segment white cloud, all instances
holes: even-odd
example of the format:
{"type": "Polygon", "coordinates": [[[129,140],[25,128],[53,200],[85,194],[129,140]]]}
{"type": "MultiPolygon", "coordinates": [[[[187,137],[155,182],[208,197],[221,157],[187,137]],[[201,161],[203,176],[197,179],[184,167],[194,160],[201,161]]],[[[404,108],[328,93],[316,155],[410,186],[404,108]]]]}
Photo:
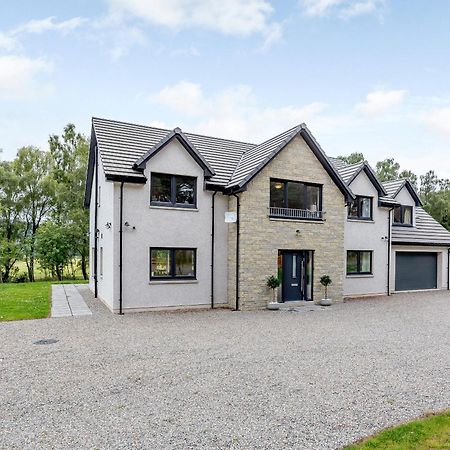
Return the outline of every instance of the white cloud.
{"type": "Polygon", "coordinates": [[[14,50],[17,46],[17,43],[15,39],[8,34],[4,33],[0,33],[0,49],[3,49],[9,52],[14,50]]]}
{"type": "Polygon", "coordinates": [[[64,21],[58,22],[56,21],[55,17],[48,17],[44,19],[31,20],[20,25],[6,32],[0,32],[0,49],[6,50],[8,53],[21,48],[20,39],[24,34],[41,34],[50,31],[58,32],[62,34],[66,34],[80,27],[86,23],[87,19],[80,17],[75,17],[64,21]]]}
{"type": "Polygon", "coordinates": [[[290,127],[309,120],[318,115],[326,108],[324,104],[316,102],[303,106],[261,107],[254,96],[251,87],[246,85],[231,86],[212,95],[204,93],[201,85],[186,81],[182,81],[174,85],[166,87],[150,97],[150,101],[179,114],[175,125],[187,125],[198,132],[232,138],[252,141],[267,138],[290,127]]]}
{"type": "Polygon", "coordinates": [[[356,108],[361,113],[365,115],[375,115],[379,114],[384,113],[402,104],[406,96],[407,91],[403,90],[393,90],[389,91],[383,90],[377,90],[369,93],[366,97],[366,101],[363,103],[359,103],[356,108]]]}
{"type": "Polygon", "coordinates": [[[79,17],[75,17],[61,22],[57,22],[55,17],[51,16],[44,19],[35,20],[31,20],[18,26],[10,32],[11,35],[15,35],[23,33],[39,34],[44,32],[51,31],[57,31],[63,33],[67,33],[76,29],[80,27],[87,22],[86,18],[79,17]]]}
{"type": "Polygon", "coordinates": [[[51,88],[48,84],[42,83],[40,76],[51,71],[53,67],[51,63],[44,59],[34,59],[17,56],[9,55],[0,57],[0,98],[7,100],[16,99],[29,99],[48,94],[51,88]]]}
{"type": "Polygon", "coordinates": [[[450,137],[450,107],[441,108],[435,109],[427,113],[422,115],[421,119],[428,127],[445,135],[450,137]]]}
{"type": "Polygon", "coordinates": [[[270,21],[270,17],[273,13],[273,8],[268,0],[138,0],[109,0],[112,16],[130,15],[144,20],[150,23],[166,27],[177,31],[189,28],[200,28],[214,31],[224,34],[245,37],[258,33],[264,37],[266,47],[281,38],[281,25],[270,21]]]}
{"type": "Polygon", "coordinates": [[[357,16],[376,13],[381,15],[385,6],[386,0],[299,0],[299,4],[306,15],[311,17],[336,16],[345,19],[357,16]]]}

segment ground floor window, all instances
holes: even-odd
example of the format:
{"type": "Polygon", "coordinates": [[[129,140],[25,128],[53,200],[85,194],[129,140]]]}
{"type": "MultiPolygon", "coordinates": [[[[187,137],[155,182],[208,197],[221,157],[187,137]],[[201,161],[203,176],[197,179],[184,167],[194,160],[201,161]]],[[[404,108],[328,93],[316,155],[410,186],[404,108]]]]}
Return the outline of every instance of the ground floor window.
{"type": "Polygon", "coordinates": [[[100,275],[102,278],[103,274],[103,247],[100,247],[100,265],[99,263],[100,269],[99,267],[100,271],[100,275]]]}
{"type": "Polygon", "coordinates": [[[365,251],[357,250],[351,250],[347,252],[347,275],[372,274],[372,267],[373,251],[363,250],[365,251]]]}
{"type": "Polygon", "coordinates": [[[150,279],[196,279],[196,249],[188,248],[150,248],[150,279]]]}

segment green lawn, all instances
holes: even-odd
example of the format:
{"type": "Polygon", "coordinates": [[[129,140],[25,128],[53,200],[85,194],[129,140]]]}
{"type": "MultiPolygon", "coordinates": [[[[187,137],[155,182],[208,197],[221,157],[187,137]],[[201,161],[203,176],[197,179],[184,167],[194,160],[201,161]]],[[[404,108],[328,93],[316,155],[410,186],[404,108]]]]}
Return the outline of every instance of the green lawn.
{"type": "MultiPolygon", "coordinates": [[[[0,284],[0,321],[5,321],[44,318],[49,316],[51,305],[51,284],[61,284],[55,281],[38,281],[33,283],[10,283],[0,284]]],[[[84,283],[84,280],[68,280],[61,283],[71,284],[69,283],[84,283]]]]}
{"type": "MultiPolygon", "coordinates": [[[[46,275],[45,273],[39,265],[39,264],[36,260],[34,274],[36,280],[40,280],[45,279],[46,275]]],[[[25,261],[17,261],[14,267],[18,267],[18,273],[21,274],[27,274],[27,267],[25,261]]],[[[75,274],[76,278],[82,278],[82,275],[81,268],[77,266],[75,272],[75,274]]],[[[70,276],[70,275],[66,270],[64,273],[64,277],[70,276]]],[[[47,281],[49,277],[47,273],[47,281]]]]}
{"type": "Polygon", "coordinates": [[[359,443],[346,447],[345,450],[411,450],[450,449],[450,410],[437,415],[434,415],[392,428],[386,430],[373,437],[367,439],[359,443]]]}

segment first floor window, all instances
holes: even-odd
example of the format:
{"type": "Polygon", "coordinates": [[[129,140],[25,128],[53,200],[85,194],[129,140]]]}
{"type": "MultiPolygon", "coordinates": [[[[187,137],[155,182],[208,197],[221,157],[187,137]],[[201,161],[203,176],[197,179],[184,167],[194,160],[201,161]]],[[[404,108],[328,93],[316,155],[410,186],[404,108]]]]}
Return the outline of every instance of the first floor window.
{"type": "Polygon", "coordinates": [[[401,205],[403,206],[396,206],[394,209],[394,221],[393,219],[394,224],[401,225],[407,225],[411,226],[413,223],[413,207],[411,206],[407,206],[401,205]]]}
{"type": "Polygon", "coordinates": [[[151,205],[172,206],[194,208],[196,205],[196,178],[194,177],[155,173],[151,173],[151,205]]]}
{"type": "Polygon", "coordinates": [[[357,196],[355,200],[349,205],[348,210],[348,217],[352,219],[371,220],[372,218],[372,197],[357,196]]]}
{"type": "Polygon", "coordinates": [[[373,251],[350,250],[352,251],[347,251],[347,275],[360,274],[372,274],[372,259],[373,251]]]}
{"type": "Polygon", "coordinates": [[[150,248],[150,279],[196,279],[196,249],[178,248],[150,248]]]}
{"type": "MultiPolygon", "coordinates": [[[[322,186],[313,184],[293,181],[270,179],[270,207],[275,208],[294,209],[318,213],[321,211],[322,205],[322,186]]],[[[309,214],[302,218],[310,218],[319,217],[319,214],[309,214]]]]}

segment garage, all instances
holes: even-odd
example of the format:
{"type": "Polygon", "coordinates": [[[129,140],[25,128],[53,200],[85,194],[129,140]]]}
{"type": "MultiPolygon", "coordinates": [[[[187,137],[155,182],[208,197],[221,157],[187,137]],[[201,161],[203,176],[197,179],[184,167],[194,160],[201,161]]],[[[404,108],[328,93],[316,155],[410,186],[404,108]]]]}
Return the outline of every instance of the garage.
{"type": "Polygon", "coordinates": [[[431,289],[437,289],[437,252],[396,252],[396,263],[395,286],[396,291],[431,289]]]}

